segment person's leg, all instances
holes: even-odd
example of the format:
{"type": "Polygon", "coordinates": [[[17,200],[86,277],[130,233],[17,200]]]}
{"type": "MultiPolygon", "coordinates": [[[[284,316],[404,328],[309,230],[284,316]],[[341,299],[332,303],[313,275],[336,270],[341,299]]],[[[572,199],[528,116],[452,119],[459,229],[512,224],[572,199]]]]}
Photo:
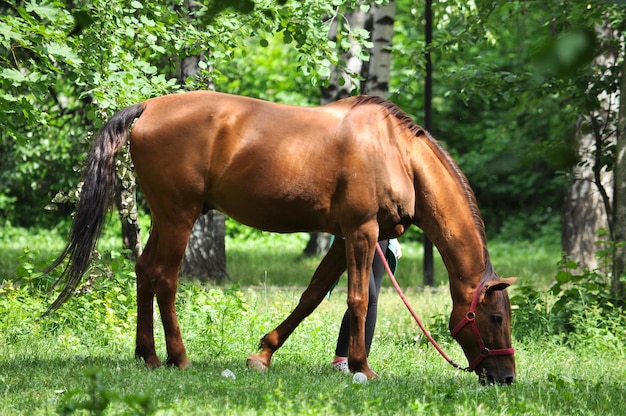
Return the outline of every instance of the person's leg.
{"type": "MultiPolygon", "coordinates": [[[[366,317],[366,332],[365,336],[366,346],[366,351],[368,355],[370,350],[376,325],[377,315],[377,307],[379,294],[385,270],[384,264],[376,252],[373,261],[369,284],[369,296],[368,311],[366,317]]],[[[337,341],[335,354],[334,365],[343,371],[348,372],[346,359],[348,355],[349,335],[349,313],[347,310],[343,317],[337,341]],[[342,363],[346,363],[342,367],[342,363]]],[[[384,253],[387,249],[388,241],[384,240],[379,243],[384,253]]]]}

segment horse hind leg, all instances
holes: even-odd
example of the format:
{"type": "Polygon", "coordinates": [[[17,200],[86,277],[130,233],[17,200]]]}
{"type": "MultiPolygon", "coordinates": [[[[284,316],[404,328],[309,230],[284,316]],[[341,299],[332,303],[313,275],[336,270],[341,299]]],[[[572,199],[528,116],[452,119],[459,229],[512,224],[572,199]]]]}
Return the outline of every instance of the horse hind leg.
{"type": "Polygon", "coordinates": [[[178,280],[178,270],[183,257],[190,230],[173,227],[168,228],[153,226],[153,230],[145,250],[138,262],[137,268],[138,290],[138,314],[136,355],[143,358],[148,366],[152,367],[160,365],[155,351],[153,329],[153,301],[155,296],[159,308],[165,335],[167,354],[166,364],[180,368],[186,368],[190,365],[182,339],[175,307],[175,302],[178,280]]]}
{"type": "Polygon", "coordinates": [[[138,259],[135,267],[137,282],[137,316],[136,339],[135,357],[139,359],[143,359],[149,368],[159,367],[161,363],[156,353],[154,337],[153,319],[155,294],[149,273],[149,267],[154,260],[156,252],[156,242],[158,238],[158,233],[155,226],[152,230],[146,246],[144,250],[138,259]]]}
{"type": "Polygon", "coordinates": [[[316,270],[307,288],[303,293],[297,306],[287,318],[276,328],[261,339],[259,347],[260,353],[252,354],[247,358],[247,368],[263,372],[269,369],[272,356],[275,351],[283,345],[286,340],[301,322],[314,311],[346,268],[344,243],[340,240],[336,240],[316,270]]]}

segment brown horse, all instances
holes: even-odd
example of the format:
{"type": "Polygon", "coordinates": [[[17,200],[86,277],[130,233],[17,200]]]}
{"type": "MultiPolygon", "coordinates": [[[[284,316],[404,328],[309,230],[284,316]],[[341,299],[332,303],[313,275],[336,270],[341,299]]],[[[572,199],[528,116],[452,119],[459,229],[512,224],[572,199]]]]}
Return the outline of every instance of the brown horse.
{"type": "Polygon", "coordinates": [[[316,308],[336,280],[348,269],[348,306],[351,314],[350,329],[349,368],[373,378],[377,375],[369,368],[364,345],[364,324],[367,307],[369,272],[378,240],[399,237],[412,224],[422,228],[438,248],[448,271],[453,306],[449,328],[464,320],[474,322],[454,332],[469,361],[480,361],[474,369],[482,382],[512,383],[516,373],[510,334],[510,304],[505,290],[515,279],[501,279],[494,273],[487,250],[484,227],[472,192],[463,174],[439,144],[395,105],[378,97],[358,96],[315,108],[295,107],[213,92],[191,92],[154,98],[118,111],[103,127],[89,155],[83,185],[68,245],[51,269],[69,256],[68,266],[59,280],[65,282],[62,292],[48,311],[58,308],[75,290],[88,265],[101,230],[115,184],[115,155],[128,140],[136,174],[152,213],[152,229],[144,251],[136,263],[138,301],[135,356],[143,358],[150,368],[162,365],[155,351],[153,328],[153,304],[156,297],[166,337],[167,364],[183,368],[189,365],[175,310],[178,271],[191,230],[199,215],[216,208],[240,222],[259,229],[276,232],[322,231],[338,236],[319,266],[293,312],[275,329],[262,338],[259,353],[248,356],[248,367],[267,371],[273,354],[304,319],[316,308]]]}

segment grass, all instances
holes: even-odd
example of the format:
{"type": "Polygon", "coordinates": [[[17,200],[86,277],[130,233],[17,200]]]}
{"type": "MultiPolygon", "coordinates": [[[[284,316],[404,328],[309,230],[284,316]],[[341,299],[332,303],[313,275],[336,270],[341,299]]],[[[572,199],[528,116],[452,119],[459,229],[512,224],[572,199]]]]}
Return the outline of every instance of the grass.
{"type": "MultiPolygon", "coordinates": [[[[230,282],[245,286],[269,285],[278,286],[290,286],[297,285],[306,286],[313,272],[319,263],[319,258],[302,257],[301,253],[308,237],[304,234],[277,237],[265,232],[261,239],[245,242],[227,240],[227,266],[231,278],[230,282]]],[[[496,241],[490,244],[490,252],[496,272],[503,277],[520,277],[520,284],[546,286],[556,275],[560,252],[559,243],[554,241],[543,244],[525,241],[515,243],[496,241]]],[[[403,257],[400,262],[396,277],[403,287],[423,287],[423,245],[413,242],[402,242],[403,257]]],[[[435,286],[448,286],[448,276],[442,261],[435,248],[435,286]]],[[[389,281],[385,279],[384,286],[392,287],[389,281]]]]}
{"type": "MultiPolygon", "coordinates": [[[[259,338],[286,317],[295,305],[318,260],[299,258],[304,236],[264,237],[253,242],[227,241],[229,274],[242,288],[209,287],[190,282],[182,282],[177,300],[182,332],[194,368],[184,371],[161,368],[151,371],[132,358],[134,343],[134,283],[130,277],[131,264],[120,267],[113,280],[100,279],[97,289],[72,299],[51,318],[37,319],[53,296],[26,284],[16,288],[11,285],[24,245],[30,246],[30,257],[44,260],[63,246],[63,239],[50,234],[0,229],[0,280],[6,281],[0,292],[0,402],[0,415],[100,414],[221,415],[353,414],[506,415],[626,414],[626,367],[624,338],[609,343],[597,338],[583,339],[574,346],[553,335],[515,337],[518,379],[513,386],[480,387],[475,375],[454,371],[421,337],[418,329],[396,294],[388,286],[382,290],[377,330],[369,362],[381,378],[363,385],[353,385],[350,377],[333,372],[329,367],[341,315],[345,309],[345,282],[306,319],[275,356],[267,375],[246,370],[245,357],[256,350],[259,338]],[[227,368],[236,373],[236,380],[223,378],[220,373],[227,368]]],[[[411,302],[433,334],[456,361],[464,362],[461,349],[448,335],[446,325],[451,303],[440,264],[436,266],[438,287],[421,289],[420,246],[405,243],[398,278],[411,302]]],[[[492,242],[491,251],[496,268],[502,276],[519,275],[526,283],[545,288],[555,274],[559,253],[558,247],[492,242]]],[[[156,323],[157,348],[161,356],[165,355],[162,328],[156,323]]],[[[517,328],[520,333],[528,334],[529,328],[517,328]]]]}

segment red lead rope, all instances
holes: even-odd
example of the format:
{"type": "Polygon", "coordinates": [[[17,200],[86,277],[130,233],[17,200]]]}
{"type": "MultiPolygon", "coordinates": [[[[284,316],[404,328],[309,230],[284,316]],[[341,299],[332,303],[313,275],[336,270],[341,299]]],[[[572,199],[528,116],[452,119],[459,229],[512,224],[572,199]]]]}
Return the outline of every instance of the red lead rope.
{"type": "Polygon", "coordinates": [[[382,261],[395,289],[418,325],[428,340],[447,362],[451,364],[454,368],[464,371],[470,372],[474,371],[482,360],[488,356],[509,355],[514,355],[514,349],[510,348],[494,350],[491,350],[486,347],[480,334],[475,319],[475,312],[479,296],[482,289],[482,285],[477,288],[475,293],[469,310],[466,316],[450,333],[454,337],[464,327],[469,324],[472,329],[480,349],[479,355],[472,361],[468,367],[463,367],[452,360],[437,343],[427,330],[410,305],[397,282],[389,266],[385,256],[379,244],[377,242],[376,249],[382,261]]]}

